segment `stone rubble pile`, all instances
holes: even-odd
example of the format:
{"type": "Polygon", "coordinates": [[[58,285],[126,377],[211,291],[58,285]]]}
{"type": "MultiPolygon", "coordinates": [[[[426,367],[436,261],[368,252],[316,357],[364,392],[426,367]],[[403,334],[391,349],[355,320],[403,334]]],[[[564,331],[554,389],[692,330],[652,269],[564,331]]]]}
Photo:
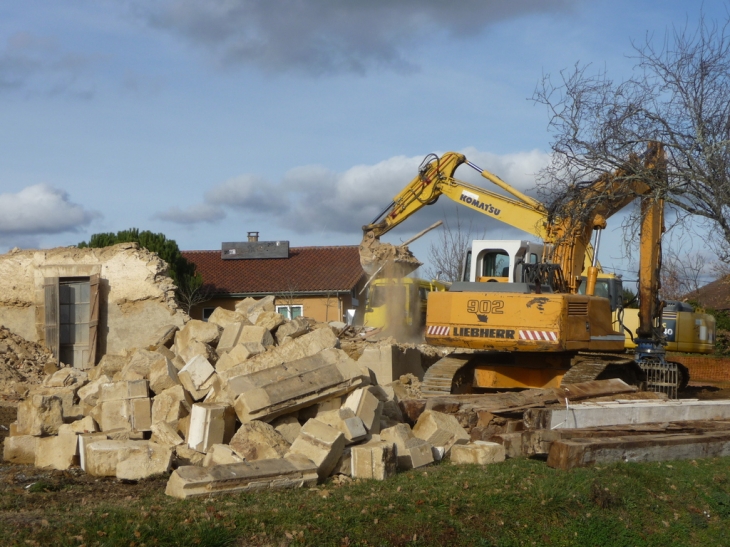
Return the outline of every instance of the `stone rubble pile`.
{"type": "Polygon", "coordinates": [[[145,344],[122,355],[107,355],[91,370],[64,368],[45,377],[41,385],[32,387],[18,408],[18,418],[4,444],[4,460],[62,470],[78,463],[90,475],[135,480],[172,470],[166,493],[181,498],[227,491],[308,486],[332,475],[384,480],[400,469],[419,468],[450,454],[455,461],[486,463],[505,459],[504,446],[480,440],[474,444],[456,417],[423,407],[419,416],[411,404],[408,416],[403,415],[403,401],[416,393],[423,372],[416,349],[401,350],[391,345],[369,345],[355,362],[341,347],[338,335],[346,331],[339,325],[314,324],[304,317],[289,321],[275,311],[273,296],[258,300],[244,299],[233,312],[217,307],[207,322],[191,320],[181,329],[172,326],[161,329],[145,344]]]}
{"type": "Polygon", "coordinates": [[[0,325],[0,398],[7,400],[16,400],[26,394],[30,386],[41,384],[48,371],[57,369],[56,361],[48,349],[37,343],[28,341],[0,325]]]}

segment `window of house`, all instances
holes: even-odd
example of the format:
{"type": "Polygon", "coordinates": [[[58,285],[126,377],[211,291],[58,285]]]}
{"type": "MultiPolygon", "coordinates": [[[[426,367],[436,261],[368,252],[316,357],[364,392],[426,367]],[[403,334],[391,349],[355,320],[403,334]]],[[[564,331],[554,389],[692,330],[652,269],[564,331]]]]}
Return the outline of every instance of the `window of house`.
{"type": "Polygon", "coordinates": [[[290,320],[303,315],[303,305],[285,305],[283,306],[276,306],[276,312],[280,314],[286,318],[290,320]]]}
{"type": "Polygon", "coordinates": [[[203,308],[202,313],[202,320],[207,322],[214,311],[216,309],[213,307],[209,307],[207,308],[203,308]]]}

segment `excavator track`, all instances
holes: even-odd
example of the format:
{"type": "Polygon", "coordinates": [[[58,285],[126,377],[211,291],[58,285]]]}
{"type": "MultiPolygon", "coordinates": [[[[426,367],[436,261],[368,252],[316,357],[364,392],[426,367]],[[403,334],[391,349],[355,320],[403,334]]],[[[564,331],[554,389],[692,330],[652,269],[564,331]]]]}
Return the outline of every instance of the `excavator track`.
{"type": "Polygon", "coordinates": [[[428,368],[424,375],[421,385],[421,391],[423,396],[427,398],[448,395],[452,392],[452,387],[456,376],[459,370],[463,368],[473,357],[473,355],[467,354],[453,354],[441,359],[428,368]]]}

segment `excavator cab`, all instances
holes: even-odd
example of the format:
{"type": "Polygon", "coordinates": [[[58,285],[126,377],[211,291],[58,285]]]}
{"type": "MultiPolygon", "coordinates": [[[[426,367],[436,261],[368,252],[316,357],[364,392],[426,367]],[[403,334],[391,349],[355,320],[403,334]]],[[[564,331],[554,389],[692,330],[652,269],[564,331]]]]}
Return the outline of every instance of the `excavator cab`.
{"type": "Polygon", "coordinates": [[[462,269],[462,281],[471,282],[523,282],[523,264],[538,264],[542,255],[544,245],[524,240],[475,240],[466,255],[462,269]],[[475,261],[471,257],[476,257],[475,261]]]}

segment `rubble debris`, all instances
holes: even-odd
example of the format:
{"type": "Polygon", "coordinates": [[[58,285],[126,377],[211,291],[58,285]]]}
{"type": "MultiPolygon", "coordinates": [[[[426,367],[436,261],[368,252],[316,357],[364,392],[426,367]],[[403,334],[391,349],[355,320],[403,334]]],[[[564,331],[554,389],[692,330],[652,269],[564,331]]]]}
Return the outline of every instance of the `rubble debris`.
{"type": "Polygon", "coordinates": [[[247,461],[251,461],[283,457],[290,448],[290,443],[271,425],[267,423],[259,421],[252,421],[241,425],[238,430],[228,443],[231,449],[241,458],[247,461]]]}
{"type": "Polygon", "coordinates": [[[45,370],[47,366],[57,368],[57,362],[48,349],[37,343],[28,341],[0,324],[0,397],[5,400],[18,401],[19,395],[15,387],[17,383],[28,387],[41,384],[46,375],[45,370]]]}

